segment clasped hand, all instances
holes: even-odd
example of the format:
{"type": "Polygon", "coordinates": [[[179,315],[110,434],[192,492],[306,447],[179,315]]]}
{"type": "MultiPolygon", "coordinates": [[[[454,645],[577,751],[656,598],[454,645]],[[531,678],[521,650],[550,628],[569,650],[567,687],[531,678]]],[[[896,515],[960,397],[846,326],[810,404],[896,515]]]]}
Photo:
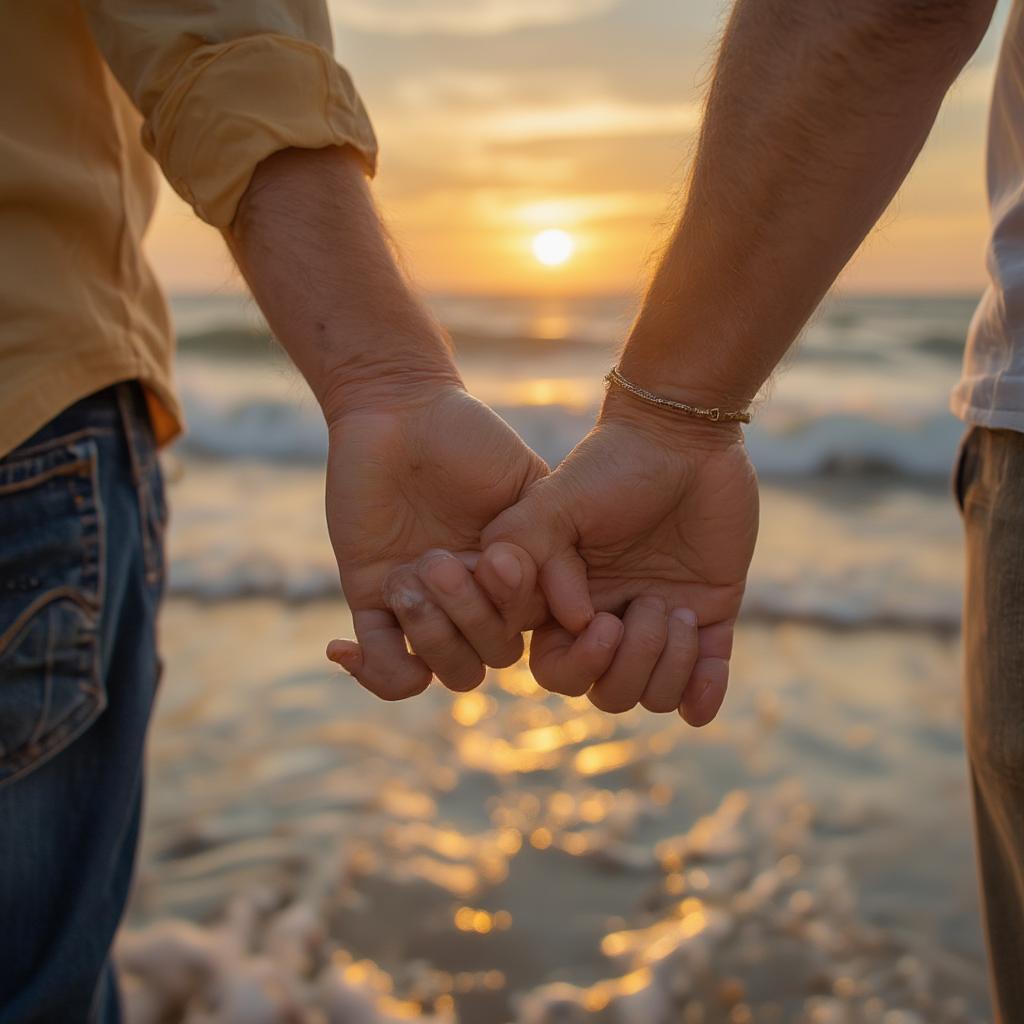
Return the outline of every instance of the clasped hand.
{"type": "Polygon", "coordinates": [[[356,640],[332,640],[327,655],[384,700],[397,700],[420,693],[435,674],[448,688],[463,692],[481,684],[486,666],[505,667],[523,655],[522,631],[533,630],[529,666],[538,683],[552,692],[588,697],[601,710],[621,713],[639,704],[656,713],[677,711],[693,726],[713,720],[726,693],[733,632],[757,532],[757,484],[738,428],[689,420],[641,405],[629,396],[609,392],[595,427],[553,473],[493,411],[467,394],[456,378],[416,393],[385,409],[355,408],[331,419],[326,515],[345,594],[352,611],[356,640]]]}

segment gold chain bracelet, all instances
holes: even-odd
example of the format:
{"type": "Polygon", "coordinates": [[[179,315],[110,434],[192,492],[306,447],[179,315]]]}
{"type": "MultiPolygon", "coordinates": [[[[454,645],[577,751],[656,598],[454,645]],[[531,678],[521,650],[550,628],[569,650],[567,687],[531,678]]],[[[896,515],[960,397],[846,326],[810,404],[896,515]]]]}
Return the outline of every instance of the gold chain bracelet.
{"type": "Polygon", "coordinates": [[[633,383],[623,376],[617,368],[614,368],[603,378],[608,386],[616,385],[637,398],[650,404],[676,411],[692,417],[709,420],[713,422],[737,422],[747,424],[752,420],[749,410],[737,411],[724,411],[717,407],[703,408],[659,396],[633,383]]]}

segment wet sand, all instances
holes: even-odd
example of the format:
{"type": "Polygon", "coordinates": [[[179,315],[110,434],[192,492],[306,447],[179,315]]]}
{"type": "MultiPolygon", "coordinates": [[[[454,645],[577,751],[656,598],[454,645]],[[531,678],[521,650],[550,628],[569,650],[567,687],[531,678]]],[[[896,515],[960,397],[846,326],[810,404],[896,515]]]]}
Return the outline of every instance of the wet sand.
{"type": "Polygon", "coordinates": [[[957,639],[924,630],[828,630],[809,625],[749,623],[739,632],[731,697],[718,724],[696,733],[674,716],[602,716],[585,701],[551,697],[536,688],[523,665],[492,673],[480,691],[457,697],[438,687],[403,705],[381,704],[320,658],[325,638],[347,631],[345,606],[322,600],[300,605],[264,598],[206,603],[172,599],[162,622],[167,672],[151,737],[148,811],[136,890],[119,946],[130,1024],[300,1021],[354,1024],[435,1018],[467,1024],[610,1022],[645,1024],[982,1024],[988,1017],[960,725],[957,639]]]}

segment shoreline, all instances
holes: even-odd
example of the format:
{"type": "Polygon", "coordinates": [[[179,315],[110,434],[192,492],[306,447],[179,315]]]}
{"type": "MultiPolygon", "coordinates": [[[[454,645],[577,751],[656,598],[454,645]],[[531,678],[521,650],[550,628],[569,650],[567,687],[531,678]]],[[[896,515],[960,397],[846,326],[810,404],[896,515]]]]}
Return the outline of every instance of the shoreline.
{"type": "Polygon", "coordinates": [[[436,685],[404,705],[379,702],[322,658],[322,640],[350,625],[340,601],[290,605],[270,599],[205,603],[171,598],[162,622],[167,671],[151,736],[148,809],[138,879],[125,938],[138,949],[167,936],[213,955],[218,992],[268,987],[309,1011],[329,989],[370,1007],[359,1021],[434,1020],[464,1024],[590,1024],[878,1023],[898,1010],[900,1024],[983,1024],[986,1011],[984,953],[978,921],[957,670],[949,639],[898,630],[835,631],[797,624],[739,624],[731,694],[720,720],[705,730],[687,730],[675,716],[601,715],[585,701],[551,697],[534,686],[523,664],[491,673],[481,690],[455,695],[436,685]],[[286,972],[266,976],[268,957],[286,972]]]}

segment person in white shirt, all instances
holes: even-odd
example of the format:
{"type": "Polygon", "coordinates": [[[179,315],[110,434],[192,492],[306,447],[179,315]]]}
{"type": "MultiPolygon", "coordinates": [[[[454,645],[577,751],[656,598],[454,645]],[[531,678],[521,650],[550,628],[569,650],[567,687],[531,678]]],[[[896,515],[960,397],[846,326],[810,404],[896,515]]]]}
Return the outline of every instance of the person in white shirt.
{"type": "MultiPolygon", "coordinates": [[[[757,486],[737,424],[721,411],[744,412],[834,280],[889,203],[928,136],[941,102],[990,24],[995,0],[737,0],[723,36],[680,220],[632,329],[596,427],[568,458],[483,531],[482,543],[508,542],[530,554],[552,617],[534,637],[531,658],[536,677],[551,689],[585,693],[591,680],[561,678],[550,662],[569,648],[575,612],[590,601],[598,612],[620,612],[631,599],[615,661],[588,691],[597,707],[618,712],[636,704],[662,711],[679,698],[679,711],[694,725],[711,719],[724,697],[732,634],[757,529],[757,486]],[[693,611],[699,628],[695,647],[682,616],[693,611]]],[[[1017,0],[1003,45],[992,108],[989,178],[994,226],[989,263],[992,281],[975,319],[953,410],[970,425],[954,474],[967,532],[967,580],[964,626],[968,704],[967,731],[996,1018],[1004,1024],[1024,1023],[1024,77],[1024,0],[1017,0]]],[[[465,625],[469,588],[433,585],[430,559],[420,567],[433,607],[465,625]]],[[[358,676],[365,669],[360,649],[340,642],[333,653],[358,676]]],[[[483,552],[477,577],[489,576],[493,548],[483,552]]],[[[404,613],[410,638],[423,626],[404,613]]]]}

